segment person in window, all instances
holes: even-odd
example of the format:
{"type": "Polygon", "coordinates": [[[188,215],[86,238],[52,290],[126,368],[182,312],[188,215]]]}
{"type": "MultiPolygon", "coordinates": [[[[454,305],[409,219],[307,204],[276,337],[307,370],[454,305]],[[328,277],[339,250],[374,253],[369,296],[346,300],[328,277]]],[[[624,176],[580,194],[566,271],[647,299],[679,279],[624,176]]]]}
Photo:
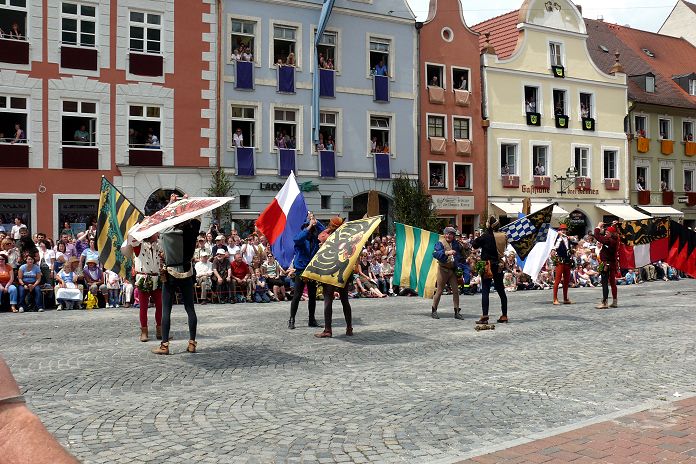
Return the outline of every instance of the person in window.
{"type": "Polygon", "coordinates": [[[333,70],[335,69],[333,61],[330,57],[329,59],[326,60],[326,69],[333,70]]]}
{"type": "Polygon", "coordinates": [[[660,139],[661,139],[665,140],[666,138],[666,134],[663,132],[661,132],[660,135],[660,139]]]}
{"type": "Polygon", "coordinates": [[[457,87],[458,90],[468,90],[467,84],[468,84],[466,79],[464,75],[461,75],[457,87]]]}
{"type": "Polygon", "coordinates": [[[461,189],[466,187],[466,183],[467,181],[465,173],[462,169],[457,176],[456,182],[457,184],[457,188],[461,189]]]}
{"type": "Polygon", "coordinates": [[[374,135],[371,139],[371,152],[373,153],[377,152],[377,137],[375,136],[374,135]]]}
{"type": "Polygon", "coordinates": [[[390,148],[388,144],[389,143],[385,143],[383,147],[382,148],[381,152],[387,154],[391,153],[390,152],[390,148]]]}
{"type": "Polygon", "coordinates": [[[14,128],[14,138],[11,143],[13,144],[18,143],[26,143],[26,134],[24,130],[22,130],[21,125],[20,123],[15,123],[14,128]]]}
{"type": "Polygon", "coordinates": [[[327,69],[327,64],[325,59],[323,53],[320,52],[318,58],[319,68],[323,69],[327,69]]]}
{"type": "Polygon", "coordinates": [[[242,45],[241,50],[240,48],[241,57],[242,61],[252,61],[253,57],[250,47],[246,45],[242,45]]]}
{"type": "Polygon", "coordinates": [[[74,132],[74,139],[77,143],[79,145],[85,145],[89,143],[89,138],[90,134],[89,133],[86,129],[86,125],[82,124],[79,129],[74,132]]]}
{"type": "Polygon", "coordinates": [[[527,113],[535,113],[536,111],[536,102],[534,99],[530,98],[526,100],[525,107],[527,113]]]}
{"type": "Polygon", "coordinates": [[[670,191],[667,183],[665,180],[662,180],[661,183],[661,187],[660,187],[662,192],[670,191]]]}
{"type": "Polygon", "coordinates": [[[18,22],[14,21],[16,22],[13,22],[10,30],[8,35],[10,39],[22,40],[23,39],[23,35],[20,30],[18,22]]]}
{"type": "Polygon", "coordinates": [[[542,164],[538,163],[536,166],[534,171],[535,175],[540,176],[544,176],[545,174],[545,168],[542,164]]]}
{"type": "Polygon", "coordinates": [[[501,174],[504,175],[509,175],[510,173],[510,169],[508,164],[506,164],[502,167],[501,172],[501,174]]]}
{"type": "Polygon", "coordinates": [[[233,136],[233,143],[234,147],[243,147],[244,145],[244,138],[243,134],[242,129],[238,127],[235,132],[233,136]]]}
{"type": "Polygon", "coordinates": [[[691,142],[692,140],[693,142],[693,134],[691,133],[689,133],[686,138],[685,141],[691,142]]]}
{"type": "Polygon", "coordinates": [[[148,148],[159,148],[160,146],[159,140],[156,134],[154,134],[154,130],[150,127],[148,130],[147,144],[148,148]]]}
{"type": "Polygon", "coordinates": [[[287,66],[290,66],[295,67],[296,65],[296,61],[295,54],[292,52],[290,52],[287,59],[287,66]]]}
{"type": "Polygon", "coordinates": [[[430,86],[436,87],[440,87],[439,80],[437,76],[435,75],[433,75],[430,82],[430,86]]]}
{"type": "Polygon", "coordinates": [[[583,103],[581,103],[581,117],[584,118],[589,118],[589,110],[587,104],[583,103]]]}
{"type": "Polygon", "coordinates": [[[384,60],[380,60],[376,67],[375,68],[375,75],[378,76],[387,76],[387,67],[384,63],[384,60]]]}
{"type": "Polygon", "coordinates": [[[287,148],[291,149],[295,149],[296,147],[296,139],[294,136],[290,136],[289,139],[289,141],[287,143],[287,148]]]}
{"type": "Polygon", "coordinates": [[[687,192],[691,192],[691,185],[689,183],[685,183],[684,186],[684,191],[687,192]]]}
{"type": "Polygon", "coordinates": [[[330,151],[334,151],[335,149],[335,143],[333,137],[330,135],[329,134],[328,140],[326,144],[326,150],[330,151]]]}
{"type": "Polygon", "coordinates": [[[636,191],[644,191],[645,189],[645,182],[643,178],[639,176],[636,182],[636,191]]]}
{"type": "Polygon", "coordinates": [[[556,116],[561,116],[564,114],[564,110],[563,106],[561,102],[557,102],[555,106],[555,110],[554,111],[556,116]]]}
{"type": "Polygon", "coordinates": [[[129,141],[129,145],[132,149],[138,145],[138,133],[135,129],[131,128],[129,130],[129,137],[128,135],[129,141]]]}
{"type": "Polygon", "coordinates": [[[231,61],[241,61],[241,56],[240,52],[238,48],[235,48],[232,53],[231,59],[233,60],[231,61]]]}

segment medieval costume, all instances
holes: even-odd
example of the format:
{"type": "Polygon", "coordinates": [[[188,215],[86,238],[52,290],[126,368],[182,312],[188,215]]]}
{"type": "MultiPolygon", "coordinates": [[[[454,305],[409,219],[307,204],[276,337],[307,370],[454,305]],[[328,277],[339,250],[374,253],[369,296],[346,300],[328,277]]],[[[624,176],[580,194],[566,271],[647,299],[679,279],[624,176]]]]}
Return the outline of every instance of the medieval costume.
{"type": "Polygon", "coordinates": [[[556,258],[554,286],[553,287],[553,305],[560,305],[557,295],[559,283],[563,278],[563,295],[564,299],[563,304],[573,304],[568,295],[568,291],[570,280],[571,269],[573,262],[573,256],[572,243],[566,234],[567,232],[567,224],[560,224],[557,237],[553,248],[556,258]]]}
{"type": "Polygon", "coordinates": [[[134,256],[135,277],[134,284],[139,292],[139,315],[141,331],[140,342],[147,342],[149,338],[148,327],[148,309],[151,299],[155,304],[156,338],[162,340],[162,289],[159,274],[161,267],[161,249],[158,242],[159,233],[140,242],[136,241],[129,236],[129,242],[121,248],[125,256],[134,256]]]}
{"type": "Polygon", "coordinates": [[[307,221],[302,225],[302,229],[294,238],[294,255],[293,266],[295,270],[293,298],[290,307],[291,312],[288,324],[288,329],[295,329],[295,318],[304,289],[305,285],[307,286],[308,300],[309,320],[308,325],[311,327],[320,327],[315,317],[316,299],[316,282],[310,280],[306,281],[302,279],[301,275],[319,248],[320,243],[318,237],[325,227],[322,223],[315,219],[312,213],[309,213],[307,221]]]}
{"type": "Polygon", "coordinates": [[[489,319],[489,299],[491,284],[494,284],[495,289],[501,300],[501,309],[502,315],[497,321],[500,323],[508,323],[507,310],[507,298],[503,283],[503,275],[504,267],[502,263],[502,258],[507,245],[507,238],[505,234],[501,232],[495,232],[500,224],[493,215],[487,220],[485,232],[473,241],[472,247],[476,249],[481,249],[481,260],[486,262],[486,270],[481,274],[482,296],[482,315],[476,324],[487,324],[489,319]]]}
{"type": "Polygon", "coordinates": [[[612,299],[611,308],[617,308],[617,293],[616,276],[618,268],[617,256],[618,250],[618,237],[616,228],[613,226],[606,228],[606,232],[603,234],[603,223],[600,223],[594,231],[594,236],[602,245],[600,253],[600,270],[603,296],[600,304],[595,307],[598,309],[604,309],[608,308],[608,301],[609,287],[611,287],[612,299]]]}
{"type": "Polygon", "coordinates": [[[458,278],[456,272],[458,268],[462,268],[466,264],[461,243],[455,240],[456,230],[453,226],[444,228],[444,235],[435,245],[433,253],[433,257],[438,261],[437,287],[433,299],[433,304],[431,310],[431,317],[435,319],[439,319],[437,309],[445,286],[449,284],[451,288],[453,296],[454,312],[454,318],[463,320],[463,316],[460,314],[458,278]]]}

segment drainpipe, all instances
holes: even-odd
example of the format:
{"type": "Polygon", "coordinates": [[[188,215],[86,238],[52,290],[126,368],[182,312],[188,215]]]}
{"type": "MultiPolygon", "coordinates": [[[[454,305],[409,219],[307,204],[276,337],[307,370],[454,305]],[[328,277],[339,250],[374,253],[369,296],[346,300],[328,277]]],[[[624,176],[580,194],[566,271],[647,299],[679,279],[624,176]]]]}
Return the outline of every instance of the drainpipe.
{"type": "Polygon", "coordinates": [[[424,26],[424,22],[416,21],[414,25],[417,33],[416,50],[416,56],[417,60],[415,77],[416,81],[416,128],[417,142],[416,146],[417,168],[418,181],[420,182],[422,178],[422,169],[421,160],[422,162],[421,146],[422,136],[421,131],[422,127],[421,118],[421,78],[420,74],[421,66],[420,35],[421,30],[424,26]]]}
{"type": "Polygon", "coordinates": [[[320,112],[320,94],[319,59],[317,46],[326,28],[332,12],[335,0],[324,0],[314,43],[314,63],[311,65],[314,69],[312,92],[312,135],[313,143],[317,143],[319,138],[320,112]]]}
{"type": "Polygon", "coordinates": [[[221,99],[222,92],[221,88],[223,84],[222,79],[222,67],[224,62],[222,56],[222,52],[223,48],[221,39],[222,35],[223,9],[223,0],[216,0],[217,18],[217,37],[216,44],[217,48],[216,83],[216,105],[217,109],[215,118],[216,124],[216,142],[215,146],[216,154],[216,166],[219,170],[221,167],[221,113],[223,109],[223,103],[221,99]]]}

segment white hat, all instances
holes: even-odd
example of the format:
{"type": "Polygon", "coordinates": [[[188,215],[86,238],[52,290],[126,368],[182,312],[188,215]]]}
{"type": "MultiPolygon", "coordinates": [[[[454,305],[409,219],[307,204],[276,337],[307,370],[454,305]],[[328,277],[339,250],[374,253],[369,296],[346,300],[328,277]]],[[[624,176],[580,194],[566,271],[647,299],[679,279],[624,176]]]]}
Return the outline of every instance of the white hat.
{"type": "Polygon", "coordinates": [[[209,253],[208,253],[204,251],[205,252],[201,252],[200,255],[201,259],[203,257],[208,257],[210,256],[209,253]]]}
{"type": "Polygon", "coordinates": [[[217,235],[215,239],[216,241],[219,240],[225,240],[225,236],[221,234],[219,235],[217,235]]]}
{"type": "Polygon", "coordinates": [[[216,252],[216,255],[225,255],[226,253],[224,249],[222,248],[218,248],[216,252]]]}

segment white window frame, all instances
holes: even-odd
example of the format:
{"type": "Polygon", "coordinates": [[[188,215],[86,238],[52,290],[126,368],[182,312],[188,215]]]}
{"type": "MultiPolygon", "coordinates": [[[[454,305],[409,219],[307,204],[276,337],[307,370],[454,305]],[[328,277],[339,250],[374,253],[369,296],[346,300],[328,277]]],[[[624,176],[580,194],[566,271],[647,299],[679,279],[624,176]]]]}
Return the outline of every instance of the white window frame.
{"type": "Polygon", "coordinates": [[[586,94],[590,96],[590,110],[587,117],[595,119],[596,111],[596,104],[595,95],[592,91],[582,90],[578,90],[577,117],[578,121],[582,121],[582,106],[581,95],[586,94]]]}
{"type": "Polygon", "coordinates": [[[452,86],[452,90],[460,90],[455,87],[459,83],[455,81],[454,74],[455,70],[458,71],[466,71],[468,74],[467,85],[465,91],[471,91],[472,86],[471,84],[472,76],[472,72],[470,68],[463,66],[450,66],[450,81],[452,86]]]}
{"type": "Polygon", "coordinates": [[[502,160],[502,149],[503,145],[510,145],[515,146],[515,166],[514,173],[506,174],[507,175],[515,176],[520,177],[521,165],[521,141],[514,139],[497,139],[498,152],[497,161],[498,167],[497,171],[498,179],[503,179],[502,168],[503,167],[502,160]]]}
{"type": "Polygon", "coordinates": [[[633,129],[636,135],[637,138],[638,136],[638,130],[636,122],[636,118],[644,118],[645,122],[645,136],[646,138],[650,138],[651,133],[650,132],[650,119],[648,114],[642,113],[636,113],[635,115],[634,113],[633,129]]]}
{"type": "Polygon", "coordinates": [[[660,187],[662,182],[662,170],[668,170],[669,174],[668,191],[673,191],[673,192],[677,191],[674,184],[674,176],[675,168],[673,164],[661,164],[659,167],[659,171],[660,187]]]}
{"type": "MultiPolygon", "coordinates": [[[[537,92],[537,99],[536,112],[540,114],[543,118],[544,113],[544,109],[543,94],[542,90],[543,86],[538,83],[522,82],[521,93],[522,96],[521,101],[522,115],[526,117],[527,112],[526,109],[526,87],[536,88],[537,92]]],[[[553,111],[552,114],[556,114],[553,111]]]]}
{"type": "MultiPolygon", "coordinates": [[[[326,27],[324,33],[336,34],[336,43],[334,47],[334,52],[335,56],[334,63],[334,70],[338,76],[341,74],[342,64],[341,57],[341,48],[342,30],[337,28],[330,28],[326,27]]],[[[312,25],[312,39],[309,45],[310,55],[310,72],[314,73],[314,68],[316,49],[315,45],[316,33],[318,28],[316,25],[312,25]]]]}
{"type": "Polygon", "coordinates": [[[136,104],[128,103],[128,120],[130,126],[130,120],[150,122],[159,122],[159,133],[158,137],[159,143],[158,147],[137,146],[128,148],[141,149],[163,150],[162,138],[164,119],[162,116],[164,109],[162,105],[139,103],[136,104]],[[130,107],[143,107],[143,116],[130,116],[130,107]],[[147,116],[147,108],[159,108],[159,116],[157,117],[147,116]]]}
{"type": "Polygon", "coordinates": [[[452,125],[452,141],[461,140],[466,140],[473,141],[472,118],[468,116],[453,115],[451,123],[452,125]],[[456,120],[468,120],[468,132],[469,137],[466,139],[458,139],[454,136],[456,132],[454,126],[456,120]]]}
{"type": "Polygon", "coordinates": [[[427,138],[430,139],[431,137],[448,139],[448,130],[447,117],[445,114],[433,113],[426,113],[426,130],[427,138]],[[431,117],[436,117],[442,119],[442,123],[443,133],[442,137],[438,136],[431,136],[429,133],[429,128],[430,124],[429,122],[431,117]]]}
{"type": "Polygon", "coordinates": [[[696,184],[695,186],[696,178],[696,168],[690,167],[684,167],[683,170],[682,186],[681,187],[686,194],[686,191],[684,187],[686,183],[687,177],[687,172],[691,172],[691,181],[690,188],[691,188],[690,192],[695,192],[696,190],[696,184]]]}
{"type": "Polygon", "coordinates": [[[645,78],[645,89],[646,93],[654,93],[656,88],[656,77],[651,75],[646,75],[645,78]]]}
{"type": "Polygon", "coordinates": [[[530,174],[529,178],[531,182],[535,176],[534,171],[535,167],[534,160],[534,147],[546,147],[546,166],[544,177],[552,177],[552,142],[548,141],[530,140],[529,143],[529,160],[530,174]]]}
{"type": "Polygon", "coordinates": [[[392,159],[396,157],[395,133],[396,131],[396,114],[391,112],[376,112],[368,111],[366,114],[366,126],[367,130],[366,143],[366,150],[367,154],[366,157],[373,159],[374,155],[371,150],[371,132],[372,128],[371,121],[372,117],[381,118],[387,118],[389,121],[389,137],[390,149],[389,154],[392,159]]]}
{"type": "Polygon", "coordinates": [[[424,66],[423,70],[426,81],[424,84],[426,87],[430,85],[428,73],[428,66],[436,67],[440,68],[440,74],[441,78],[439,87],[440,87],[446,90],[447,88],[447,78],[446,71],[447,67],[445,64],[433,62],[424,62],[424,66]]]}
{"type": "Polygon", "coordinates": [[[96,137],[93,145],[86,145],[70,144],[66,145],[64,140],[60,141],[61,147],[71,147],[78,146],[94,148],[100,148],[99,140],[101,135],[99,130],[100,120],[100,102],[91,100],[67,98],[60,100],[60,129],[61,127],[60,138],[62,139],[63,125],[63,116],[86,117],[95,118],[96,137]],[[64,101],[73,101],[78,103],[78,111],[73,113],[64,111],[64,101]],[[95,113],[87,113],[81,111],[83,103],[93,103],[95,106],[95,113]]]}
{"type": "MultiPolygon", "coordinates": [[[[263,110],[262,102],[254,101],[230,100],[227,103],[228,118],[227,116],[227,148],[230,150],[234,150],[234,134],[235,128],[232,124],[232,108],[236,106],[241,107],[254,108],[254,151],[261,151],[263,142],[262,138],[263,130],[261,126],[263,119],[261,111],[263,110]]],[[[272,135],[271,142],[271,148],[275,148],[275,134],[272,135]]],[[[273,129],[271,129],[271,133],[273,133],[273,129]]]]}
{"type": "MultiPolygon", "coordinates": [[[[28,95],[15,95],[4,93],[6,94],[0,94],[0,97],[4,97],[6,102],[6,107],[0,107],[0,112],[5,113],[24,114],[26,117],[26,121],[23,128],[25,135],[25,140],[22,145],[30,146],[29,128],[30,122],[30,113],[31,97],[28,95]],[[26,102],[24,109],[11,108],[11,98],[23,98],[26,102]]],[[[5,133],[5,140],[14,139],[14,123],[12,123],[11,132],[9,133],[5,133]]],[[[9,144],[11,142],[4,142],[0,141],[0,143],[5,143],[9,144]]]]}
{"type": "Polygon", "coordinates": [[[473,163],[453,162],[453,188],[455,191],[466,192],[472,192],[474,188],[474,177],[473,172],[474,168],[473,163]],[[457,182],[456,169],[457,166],[469,166],[469,175],[467,178],[468,184],[469,182],[469,187],[461,188],[457,187],[456,182],[457,182]]]}
{"type": "MultiPolygon", "coordinates": [[[[226,61],[229,65],[233,63],[232,54],[236,45],[232,40],[232,23],[234,20],[246,22],[253,22],[255,25],[255,32],[253,36],[254,40],[253,59],[252,61],[257,68],[261,66],[260,54],[261,48],[261,43],[259,30],[261,23],[261,18],[259,17],[236,15],[227,15],[227,23],[228,31],[226,39],[227,41],[227,57],[226,61]]],[[[250,35],[242,34],[244,36],[248,36],[250,35]]]]}
{"type": "Polygon", "coordinates": [[[275,146],[275,110],[296,111],[296,119],[295,123],[296,127],[296,154],[303,154],[303,145],[304,139],[303,134],[304,126],[303,122],[304,108],[302,105],[272,104],[270,106],[269,119],[270,123],[269,132],[270,136],[268,140],[270,144],[270,151],[276,153],[278,152],[278,147],[275,146]]]}
{"type": "Polygon", "coordinates": [[[391,81],[395,81],[395,65],[396,67],[395,59],[396,55],[395,50],[395,39],[393,36],[374,34],[367,31],[366,36],[365,51],[366,49],[366,62],[365,66],[367,79],[372,79],[370,64],[370,42],[373,40],[377,42],[387,43],[389,47],[389,50],[387,54],[388,58],[387,69],[387,77],[389,77],[391,81]]]}
{"type": "Polygon", "coordinates": [[[645,169],[646,173],[645,180],[645,190],[652,191],[651,184],[651,162],[647,159],[639,158],[634,161],[634,177],[635,175],[634,183],[631,187],[632,190],[634,190],[638,180],[638,169],[641,168],[645,169]]]}
{"type": "MultiPolygon", "coordinates": [[[[331,108],[325,107],[320,110],[320,128],[321,126],[321,113],[334,113],[336,117],[335,133],[336,133],[334,152],[337,156],[341,156],[343,151],[342,149],[343,145],[342,126],[343,128],[343,110],[340,108],[331,108]]],[[[313,147],[312,151],[315,155],[319,155],[313,147]]]]}
{"type": "Polygon", "coordinates": [[[444,191],[449,190],[449,162],[444,161],[429,160],[427,164],[428,174],[428,180],[427,189],[434,189],[438,191],[444,191]],[[445,177],[443,183],[444,187],[430,187],[431,169],[431,165],[435,164],[440,165],[444,165],[444,169],[443,172],[445,177]]]}
{"type": "Polygon", "coordinates": [[[163,37],[164,33],[162,25],[164,18],[163,12],[159,12],[134,9],[128,9],[128,48],[129,52],[139,53],[156,56],[163,56],[163,37]],[[131,48],[131,27],[139,27],[143,29],[143,51],[136,50],[131,48]],[[148,42],[150,41],[147,34],[149,29],[154,29],[159,30],[160,34],[159,39],[159,52],[152,52],[148,51],[148,42]],[[139,22],[131,20],[131,13],[138,13],[144,15],[144,22],[139,22]],[[160,17],[159,24],[150,24],[148,21],[148,15],[156,15],[160,17]]]}
{"type": "Polygon", "coordinates": [[[571,155],[570,166],[574,166],[576,169],[579,177],[592,177],[592,146],[585,144],[571,144],[571,155]],[[585,175],[582,174],[580,167],[575,165],[575,153],[576,149],[587,149],[587,167],[585,175]]]}
{"type": "Polygon", "coordinates": [[[621,179],[620,170],[620,151],[619,147],[605,146],[601,146],[602,160],[602,179],[614,179],[619,180],[621,179]],[[614,162],[615,166],[615,177],[604,177],[604,173],[605,153],[608,152],[615,152],[615,158],[614,162]]]}
{"type": "Polygon", "coordinates": [[[696,78],[694,79],[689,79],[688,84],[689,94],[693,96],[696,96],[696,78]]]}
{"type": "Polygon", "coordinates": [[[696,120],[690,119],[685,119],[682,119],[682,142],[688,141],[687,140],[688,133],[684,130],[685,128],[685,124],[690,124],[691,126],[691,134],[693,139],[692,141],[696,142],[696,133],[694,133],[696,130],[696,120]]]}
{"type": "Polygon", "coordinates": [[[100,45],[99,42],[99,23],[100,5],[97,3],[93,3],[75,0],[65,1],[66,0],[60,2],[60,19],[60,35],[61,45],[80,48],[98,49],[100,45]],[[75,19],[77,24],[77,29],[75,32],[77,36],[77,43],[74,44],[63,42],[63,30],[62,22],[64,18],[75,19]],[[94,45],[83,45],[80,43],[82,26],[82,21],[93,21],[95,30],[94,35],[94,45]],[[93,7],[95,10],[95,17],[86,16],[82,17],[81,8],[83,5],[93,7]],[[77,14],[63,13],[63,4],[67,4],[65,3],[77,5],[77,14]]]}
{"type": "Polygon", "coordinates": [[[555,119],[555,115],[556,117],[555,110],[554,91],[562,91],[565,93],[564,102],[564,110],[563,115],[569,116],[569,118],[573,116],[570,113],[571,104],[570,99],[570,93],[569,89],[561,87],[552,87],[551,92],[551,103],[552,111],[551,113],[555,119]]]}
{"type": "Polygon", "coordinates": [[[665,120],[668,124],[668,132],[665,136],[664,140],[674,140],[674,133],[673,122],[672,118],[663,116],[659,116],[661,117],[658,117],[658,136],[661,132],[661,122],[665,120]]]}
{"type": "MultiPolygon", "coordinates": [[[[17,6],[9,4],[10,0],[3,0],[8,3],[1,5],[2,10],[3,9],[21,12],[25,13],[25,24],[23,25],[24,29],[22,32],[22,39],[18,39],[10,38],[7,36],[9,31],[5,31],[6,37],[2,37],[6,40],[10,40],[21,41],[25,42],[29,41],[28,32],[30,31],[29,22],[29,17],[28,6],[31,0],[27,0],[24,7],[17,6]]],[[[3,63],[4,68],[7,63],[3,63]]]]}
{"type": "Polygon", "coordinates": [[[269,23],[269,69],[276,69],[276,63],[274,60],[274,51],[275,39],[274,35],[275,27],[282,27],[295,29],[295,65],[296,71],[301,71],[302,69],[303,34],[302,23],[279,20],[271,20],[269,23]]]}
{"type": "Polygon", "coordinates": [[[549,69],[551,69],[551,66],[563,66],[565,69],[564,48],[564,43],[560,41],[554,41],[548,41],[547,52],[548,50],[547,57],[548,57],[549,69]],[[552,46],[558,46],[558,57],[561,64],[552,63],[552,46]]]}

